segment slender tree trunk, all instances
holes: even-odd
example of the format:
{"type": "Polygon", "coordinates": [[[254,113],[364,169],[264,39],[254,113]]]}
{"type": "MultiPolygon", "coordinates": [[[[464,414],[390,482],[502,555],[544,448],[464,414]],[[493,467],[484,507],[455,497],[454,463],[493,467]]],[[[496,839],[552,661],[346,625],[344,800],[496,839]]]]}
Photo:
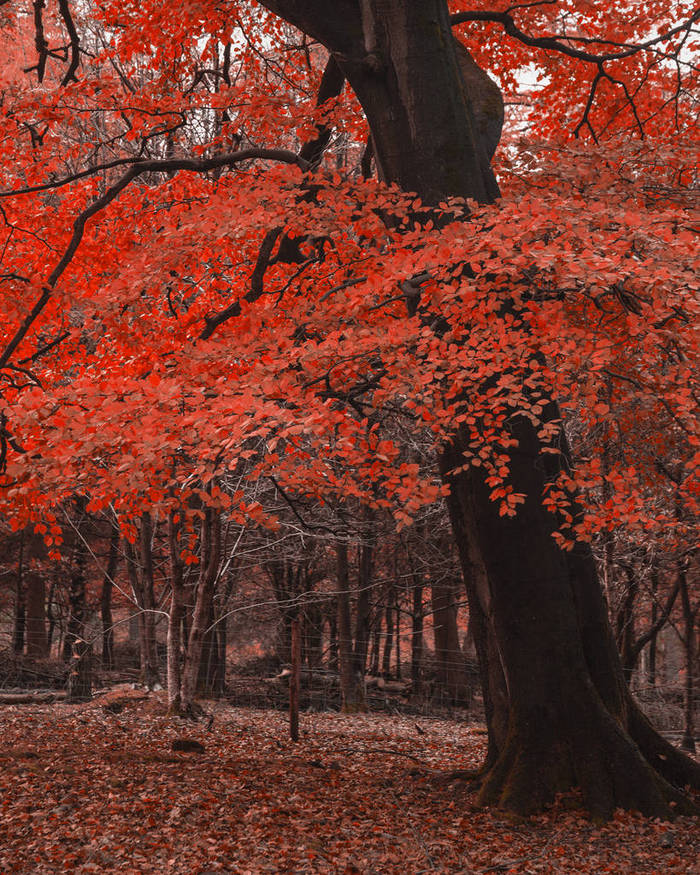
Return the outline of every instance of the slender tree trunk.
{"type": "Polygon", "coordinates": [[[308,606],[303,615],[303,624],[305,632],[304,638],[306,642],[306,652],[307,664],[310,669],[318,668],[321,664],[322,648],[322,616],[320,608],[316,603],[308,606]]]}
{"type": "Polygon", "coordinates": [[[395,593],[393,584],[389,584],[386,591],[385,617],[386,627],[386,632],[382,663],[382,676],[386,679],[391,678],[391,656],[393,647],[394,627],[394,617],[393,602],[395,593]]]}
{"type": "Polygon", "coordinates": [[[142,574],[142,583],[141,592],[142,596],[141,631],[143,648],[142,659],[142,681],[150,689],[160,688],[160,673],[157,649],[156,624],[156,610],[153,556],[153,532],[151,514],[147,512],[141,516],[140,541],[140,554],[142,574]]]}
{"type": "MultiPolygon", "coordinates": [[[[469,503],[459,500],[470,487],[463,483],[458,495],[457,489],[450,492],[446,499],[453,531],[456,539],[469,608],[470,625],[477,653],[485,714],[488,732],[488,749],[483,768],[485,774],[494,763],[507,738],[509,715],[509,695],[495,629],[492,604],[486,568],[476,538],[476,523],[472,516],[473,509],[469,503]]],[[[445,482],[449,485],[453,479],[448,473],[460,465],[460,456],[451,448],[446,448],[440,459],[441,473],[445,482]]]]}
{"type": "MultiPolygon", "coordinates": [[[[27,656],[34,659],[46,659],[50,652],[50,638],[47,633],[47,610],[46,587],[43,572],[32,566],[32,559],[44,558],[46,551],[41,536],[32,536],[25,530],[23,534],[24,545],[23,550],[22,574],[26,603],[25,630],[25,642],[27,656]]],[[[54,573],[49,606],[53,601],[52,597],[55,587],[56,569],[54,573]]]]}
{"type": "Polygon", "coordinates": [[[75,503],[77,513],[75,527],[76,539],[70,580],[69,599],[69,616],[66,636],[63,643],[68,649],[69,670],[67,688],[67,701],[72,702],[84,701],[92,697],[91,671],[92,667],[92,649],[86,638],[85,624],[86,620],[86,597],[88,552],[84,533],[87,501],[81,497],[75,503]]]}
{"type": "Polygon", "coordinates": [[[114,638],[112,608],[112,593],[114,578],[118,566],[120,534],[118,525],[114,521],[111,530],[108,559],[102,585],[100,604],[101,610],[102,636],[102,667],[111,671],[114,667],[114,638]]]}
{"type": "Polygon", "coordinates": [[[218,697],[222,695],[224,690],[225,664],[226,645],[225,640],[225,619],[218,619],[215,603],[217,593],[213,593],[207,625],[207,630],[204,637],[197,688],[199,694],[205,697],[218,697]]]}
{"type": "MultiPolygon", "coordinates": [[[[653,689],[656,685],[657,677],[656,672],[657,650],[657,637],[655,634],[649,642],[647,670],[647,681],[649,686],[653,689]]],[[[656,624],[658,609],[656,598],[658,590],[658,573],[654,567],[651,574],[651,614],[650,619],[652,627],[656,624]]]]}
{"type": "Polygon", "coordinates": [[[20,655],[24,652],[25,640],[26,618],[26,606],[24,572],[24,532],[22,531],[19,537],[17,569],[15,584],[15,601],[13,631],[13,652],[20,655]]]}
{"type": "Polygon", "coordinates": [[[415,697],[421,696],[421,686],[423,643],[423,579],[420,573],[412,570],[412,628],[411,651],[411,672],[412,692],[415,697]]]}
{"type": "Polygon", "coordinates": [[[616,635],[618,647],[626,680],[630,682],[637,662],[638,652],[635,647],[635,604],[639,589],[639,582],[633,566],[628,564],[623,564],[627,579],[627,586],[620,606],[617,613],[616,622],[616,635]]]}
{"type": "Polygon", "coordinates": [[[338,614],[340,609],[337,598],[332,601],[333,609],[328,620],[329,626],[329,652],[328,667],[330,671],[339,671],[338,640],[338,614]]]}
{"type": "Polygon", "coordinates": [[[291,673],[289,681],[289,705],[290,737],[293,742],[299,742],[299,710],[301,667],[301,623],[298,617],[292,621],[290,663],[291,661],[291,673]]]}
{"type": "MultiPolygon", "coordinates": [[[[237,579],[237,569],[232,559],[229,564],[226,582],[221,597],[220,610],[217,616],[217,623],[216,627],[218,646],[218,667],[216,676],[212,680],[212,689],[216,695],[223,696],[226,689],[226,680],[228,633],[228,622],[227,613],[233,589],[237,579]]],[[[321,648],[319,642],[319,662],[321,648]]]]}
{"type": "Polygon", "coordinates": [[[343,712],[352,713],[366,710],[365,700],[362,679],[355,674],[352,642],[350,597],[349,588],[349,568],[347,543],[338,541],[336,545],[338,597],[337,632],[342,706],[343,712]]]}
{"type": "Polygon", "coordinates": [[[376,677],[379,673],[379,669],[381,648],[381,636],[383,617],[383,610],[375,610],[375,615],[372,627],[372,643],[369,674],[376,677]]]}
{"type": "Polygon", "coordinates": [[[449,705],[466,706],[471,702],[465,660],[461,649],[457,624],[457,609],[455,585],[453,580],[433,580],[431,587],[436,660],[437,664],[437,680],[441,696],[449,705]]]}
{"type": "Polygon", "coordinates": [[[205,624],[206,631],[204,635],[197,682],[197,694],[206,698],[212,697],[214,677],[217,670],[218,646],[214,606],[215,593],[212,593],[212,597],[209,607],[209,612],[205,624]]]}
{"type": "Polygon", "coordinates": [[[132,590],[132,594],[137,607],[137,624],[140,664],[140,681],[149,689],[154,689],[160,686],[155,625],[155,604],[152,551],[152,528],[150,514],[144,513],[141,518],[138,546],[138,553],[132,544],[125,542],[125,551],[127,562],[127,569],[132,590]]]}
{"type": "Polygon", "coordinates": [[[368,529],[359,548],[358,575],[358,589],[355,632],[354,659],[354,671],[356,675],[364,675],[366,667],[370,628],[371,593],[373,570],[373,545],[371,540],[374,536],[372,516],[368,511],[365,518],[368,523],[368,529]]]}
{"type": "Polygon", "coordinates": [[[692,753],[696,752],[694,719],[695,641],[695,613],[691,607],[689,587],[685,568],[683,564],[679,563],[678,573],[679,579],[684,632],[683,638],[684,654],[684,695],[683,699],[684,709],[684,727],[681,745],[683,749],[692,753]]]}
{"type": "Polygon", "coordinates": [[[166,651],[166,685],[168,701],[168,709],[171,714],[179,714],[181,710],[181,699],[180,695],[181,677],[182,626],[185,609],[184,600],[184,564],[180,556],[179,529],[175,513],[171,512],[168,518],[168,538],[171,574],[171,593],[167,632],[166,651]]]}
{"type": "MultiPolygon", "coordinates": [[[[48,619],[48,629],[45,633],[46,647],[46,654],[50,654],[56,622],[56,610],[55,597],[57,585],[57,574],[54,570],[48,596],[46,600],[44,609],[45,615],[48,619]]],[[[42,605],[44,602],[42,598],[42,605]]]]}
{"type": "Polygon", "coordinates": [[[44,579],[40,572],[32,569],[25,571],[26,595],[26,648],[27,656],[37,659],[45,659],[49,654],[49,645],[46,627],[46,595],[44,579]]]}
{"type": "Polygon", "coordinates": [[[67,662],[72,659],[74,654],[74,645],[76,641],[83,638],[86,612],[86,569],[88,557],[83,532],[84,527],[85,501],[81,499],[76,502],[77,515],[75,527],[76,538],[70,572],[69,593],[69,610],[66,633],[64,640],[64,658],[67,662]]]}
{"type": "Polygon", "coordinates": [[[396,652],[395,671],[397,680],[401,680],[402,674],[402,670],[401,661],[402,657],[401,652],[401,619],[400,596],[400,592],[397,587],[396,591],[395,608],[396,620],[395,618],[396,638],[396,652]]]}
{"type": "Polygon", "coordinates": [[[202,541],[201,573],[197,589],[195,604],[182,674],[181,691],[181,707],[184,713],[191,713],[194,709],[194,702],[201,659],[204,637],[207,627],[207,621],[211,614],[211,605],[220,565],[221,551],[221,527],[219,515],[208,507],[204,514],[202,541]]]}

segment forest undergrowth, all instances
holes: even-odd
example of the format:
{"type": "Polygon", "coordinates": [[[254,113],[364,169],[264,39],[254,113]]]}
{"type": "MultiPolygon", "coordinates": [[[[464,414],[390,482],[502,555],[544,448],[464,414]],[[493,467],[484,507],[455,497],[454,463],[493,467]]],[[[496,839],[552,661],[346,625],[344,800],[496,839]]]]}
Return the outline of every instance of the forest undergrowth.
{"type": "Polygon", "coordinates": [[[163,694],[147,694],[123,686],[84,704],[19,705],[0,708],[0,872],[5,873],[206,873],[430,873],[635,873],[697,873],[700,839],[697,822],[685,817],[668,824],[619,811],[609,824],[595,824],[576,808],[576,798],[561,799],[551,811],[529,820],[518,820],[474,807],[475,793],[452,772],[476,768],[484,756],[484,728],[448,720],[378,715],[302,714],[300,743],[290,742],[284,713],[209,704],[204,718],[196,722],[168,718],[163,694]]]}

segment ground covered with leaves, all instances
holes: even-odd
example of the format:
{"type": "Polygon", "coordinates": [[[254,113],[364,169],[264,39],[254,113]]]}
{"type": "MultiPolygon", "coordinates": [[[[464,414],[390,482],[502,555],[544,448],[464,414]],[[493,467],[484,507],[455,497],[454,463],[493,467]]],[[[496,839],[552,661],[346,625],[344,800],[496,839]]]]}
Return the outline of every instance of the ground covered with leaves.
{"type": "Polygon", "coordinates": [[[290,742],[283,712],[246,710],[213,705],[201,721],[193,723],[167,717],[162,697],[123,688],[82,704],[19,705],[0,708],[0,873],[109,872],[132,873],[403,873],[413,875],[427,872],[478,873],[697,873],[700,845],[698,823],[685,817],[666,824],[623,812],[601,827],[563,802],[548,813],[527,821],[514,821],[495,812],[473,809],[474,797],[462,780],[447,777],[453,770],[474,768],[483,756],[485,739],[481,727],[445,720],[370,715],[303,714],[301,741],[290,742]]]}

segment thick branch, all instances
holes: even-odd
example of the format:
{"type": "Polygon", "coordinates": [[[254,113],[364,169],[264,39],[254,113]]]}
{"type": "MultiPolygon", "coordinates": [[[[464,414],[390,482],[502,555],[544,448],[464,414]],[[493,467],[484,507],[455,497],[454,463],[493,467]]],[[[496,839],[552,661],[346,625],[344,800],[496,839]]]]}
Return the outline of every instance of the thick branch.
{"type": "Polygon", "coordinates": [[[23,188],[0,191],[0,198],[4,198],[60,188],[78,180],[118,167],[139,167],[139,173],[150,172],[164,172],[182,170],[193,170],[202,172],[256,158],[267,158],[298,164],[306,169],[303,158],[295,153],[282,149],[250,149],[224,154],[205,159],[172,158],[168,159],[150,159],[138,156],[118,159],[100,164],[92,165],[86,169],[53,181],[23,188]]]}
{"type": "Polygon", "coordinates": [[[647,631],[634,642],[631,655],[636,659],[646,644],[653,640],[668,621],[672,609],[680,589],[680,577],[669,594],[661,613],[657,619],[647,631]]]}
{"type": "Polygon", "coordinates": [[[78,215],[73,224],[73,233],[64,254],[49,276],[38,300],[22,322],[14,335],[0,356],[0,368],[5,367],[34,322],[46,305],[57,282],[72,260],[82,240],[88,220],[107,206],[135,179],[142,173],[187,171],[202,172],[225,166],[231,166],[248,160],[259,159],[275,160],[306,167],[306,163],[296,153],[283,149],[251,148],[208,158],[196,159],[182,158],[138,161],[113,185],[100,197],[78,215]]]}
{"type": "MultiPolygon", "coordinates": [[[[272,253],[276,242],[282,233],[282,227],[275,227],[268,231],[262,242],[251,279],[251,287],[243,298],[247,303],[252,303],[259,299],[264,292],[264,279],[266,271],[271,262],[272,253]]],[[[328,59],[320,84],[316,102],[317,107],[321,107],[328,101],[338,97],[341,93],[346,79],[332,55],[328,59]]],[[[303,145],[300,150],[299,157],[311,170],[317,167],[330,140],[332,129],[324,124],[318,124],[317,129],[317,136],[303,145]]],[[[205,316],[205,326],[199,336],[200,341],[209,339],[221,324],[240,315],[241,309],[240,303],[237,299],[218,313],[205,316]]],[[[286,244],[288,248],[296,249],[296,242],[285,236],[281,242],[281,248],[286,244]]],[[[301,199],[307,199],[313,194],[306,190],[301,199]]]]}
{"type": "Polygon", "coordinates": [[[75,73],[78,67],[79,63],[80,43],[78,35],[67,0],[59,0],[59,9],[69,36],[70,42],[70,61],[69,66],[62,80],[61,85],[65,86],[72,80],[76,78],[75,73]]]}
{"type": "MultiPolygon", "coordinates": [[[[321,107],[329,100],[339,97],[343,88],[345,78],[333,56],[331,54],[324,70],[317,97],[316,106],[321,107]]],[[[331,134],[331,128],[324,124],[318,124],[317,129],[317,137],[305,143],[300,150],[300,157],[309,162],[312,167],[316,167],[320,161],[324,151],[330,140],[331,134]]]]}
{"type": "Polygon", "coordinates": [[[509,12],[501,12],[486,10],[458,12],[450,16],[450,21],[453,26],[461,23],[475,21],[500,23],[508,35],[526,45],[555,51],[573,58],[598,65],[605,62],[626,58],[652,47],[689,28],[700,19],[700,10],[698,8],[688,20],[656,37],[650,39],[642,43],[626,45],[622,51],[599,54],[575,48],[566,42],[609,44],[609,40],[565,35],[549,35],[537,37],[530,36],[520,29],[509,12]]]}

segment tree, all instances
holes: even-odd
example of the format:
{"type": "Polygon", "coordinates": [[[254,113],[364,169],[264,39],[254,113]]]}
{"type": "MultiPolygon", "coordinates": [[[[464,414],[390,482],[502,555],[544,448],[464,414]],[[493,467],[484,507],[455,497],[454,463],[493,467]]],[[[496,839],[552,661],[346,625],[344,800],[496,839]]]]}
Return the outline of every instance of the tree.
{"type": "MultiPolygon", "coordinates": [[[[443,450],[441,466],[450,488],[449,505],[468,586],[473,586],[472,563],[483,561],[487,591],[475,592],[471,604],[485,615],[480,654],[484,657],[493,635],[507,681],[507,717],[490,721],[490,760],[481,791],[481,800],[525,812],[537,807],[574,783],[581,787],[587,807],[604,816],[620,805],[659,815],[683,799],[670,785],[698,779],[698,769],[654,736],[625,688],[589,546],[577,542],[567,555],[554,541],[555,521],[544,512],[540,499],[547,483],[538,431],[529,419],[520,414],[511,418],[511,430],[519,451],[510,458],[510,481],[516,494],[526,497],[517,515],[502,515],[492,498],[485,467],[463,471],[468,439],[463,428],[443,450]]],[[[446,3],[438,1],[415,4],[402,1],[327,6],[316,3],[286,3],[281,0],[264,4],[333,51],[367,115],[382,176],[434,205],[453,195],[488,203],[499,193],[474,126],[473,98],[461,82],[446,3]]],[[[555,422],[561,418],[554,400],[544,399],[548,409],[544,422],[555,422]]],[[[518,314],[516,302],[503,304],[511,314],[518,314]]],[[[507,26],[513,19],[507,11],[501,18],[507,26]]],[[[490,691],[491,707],[497,707],[497,696],[490,691]]]]}
{"type": "MultiPolygon", "coordinates": [[[[603,376],[629,386],[636,403],[663,407],[666,427],[683,430],[697,448],[689,326],[693,320],[691,241],[686,231],[690,108],[684,93],[697,79],[682,50],[700,13],[677,8],[678,24],[646,8],[613,13],[594,3],[574,6],[575,36],[551,4],[449,13],[446,0],[272,1],[263,4],[212,4],[204,51],[201,13],[186,6],[178,19],[151,3],[128,11],[125,35],[117,7],[102,10],[120,76],[104,75],[97,59],[81,84],[73,64],[36,100],[12,83],[6,116],[17,134],[37,141],[35,162],[21,161],[12,137],[2,144],[11,166],[5,187],[7,325],[0,362],[5,382],[2,441],[8,506],[19,519],[89,483],[97,506],[111,499],[133,517],[200,495],[206,516],[221,502],[210,487],[229,453],[255,459],[252,476],[273,476],[286,488],[327,500],[328,495],[360,497],[374,509],[392,507],[400,525],[441,491],[415,473],[375,418],[378,411],[432,431],[467,589],[489,723],[489,752],[481,780],[481,801],[521,812],[538,809],[562,790],[580,786],[588,809],[605,817],[618,805],[664,816],[690,805],[677,788],[700,781],[699,768],[659,737],[642,716],[625,685],[588,540],[595,519],[581,498],[594,460],[576,473],[562,423],[562,412],[578,408],[593,426],[611,421],[611,406],[602,399],[603,376]],[[504,197],[489,162],[500,127],[500,100],[477,65],[493,54],[495,71],[510,86],[538,50],[547,78],[534,111],[552,150],[510,146],[501,163],[504,197]],[[335,125],[357,150],[364,113],[382,185],[316,167],[335,125]],[[91,114],[96,92],[105,110],[100,147],[119,145],[114,158],[96,162],[94,145],[68,138],[72,117],[91,114]],[[241,49],[240,80],[230,74],[233,19],[245,40],[272,43],[278,53],[241,49]],[[325,55],[308,40],[319,41],[331,55],[321,79],[329,99],[316,108],[303,92],[325,55]],[[641,135],[651,122],[659,131],[654,145],[629,146],[629,125],[641,135]],[[201,136],[181,154],[177,136],[183,116],[201,136]],[[573,110],[580,112],[575,131],[589,138],[578,147],[564,142],[573,110]],[[345,76],[361,107],[336,101],[345,76]],[[42,272],[45,245],[61,253],[47,277],[42,272]],[[279,61],[290,47],[305,58],[306,67],[279,61]],[[222,125],[233,126],[237,148],[224,150],[222,125]],[[474,63],[455,44],[453,27],[466,38],[474,63]],[[77,311],[90,330],[63,327],[77,311]],[[31,235],[20,229],[24,213],[36,216],[31,235]],[[61,360],[71,362],[70,380],[57,380],[61,360]],[[284,99],[271,99],[270,76],[284,99]],[[64,164],[65,142],[77,167],[64,164]],[[137,88],[128,77],[143,71],[137,88]]],[[[240,494],[226,503],[232,518],[256,519],[260,512],[240,494]]],[[[350,620],[347,610],[339,621],[339,644],[349,662],[350,620]]],[[[681,489],[685,509],[692,513],[695,460],[681,489]]],[[[338,577],[347,581],[347,557],[339,546],[338,577]]],[[[39,80],[53,56],[40,49],[39,80]]]]}

